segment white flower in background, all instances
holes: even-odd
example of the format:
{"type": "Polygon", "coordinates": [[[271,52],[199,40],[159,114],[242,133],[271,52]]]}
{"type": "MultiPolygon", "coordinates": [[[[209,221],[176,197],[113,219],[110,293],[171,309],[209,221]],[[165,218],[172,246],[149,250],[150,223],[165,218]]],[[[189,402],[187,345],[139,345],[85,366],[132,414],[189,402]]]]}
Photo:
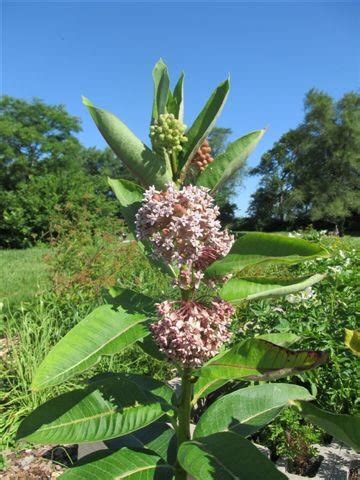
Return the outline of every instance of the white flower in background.
{"type": "Polygon", "coordinates": [[[329,265],[328,270],[334,274],[339,274],[343,271],[343,267],[339,265],[335,266],[330,266],[329,265]]]}
{"type": "Polygon", "coordinates": [[[313,287],[307,287],[307,288],[303,290],[303,291],[296,294],[290,294],[285,297],[285,298],[289,303],[294,304],[302,303],[314,298],[316,294],[312,288],[313,287]]]}

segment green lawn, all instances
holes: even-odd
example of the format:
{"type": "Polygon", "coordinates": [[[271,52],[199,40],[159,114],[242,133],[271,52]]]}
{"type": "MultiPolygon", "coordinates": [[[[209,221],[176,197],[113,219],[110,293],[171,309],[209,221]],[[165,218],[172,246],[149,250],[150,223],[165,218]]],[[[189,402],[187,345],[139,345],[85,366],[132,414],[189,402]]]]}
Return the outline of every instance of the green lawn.
{"type": "Polygon", "coordinates": [[[50,251],[44,248],[35,247],[23,250],[0,250],[0,302],[12,304],[30,299],[36,292],[45,288],[48,284],[48,279],[47,268],[43,256],[50,251]]]}

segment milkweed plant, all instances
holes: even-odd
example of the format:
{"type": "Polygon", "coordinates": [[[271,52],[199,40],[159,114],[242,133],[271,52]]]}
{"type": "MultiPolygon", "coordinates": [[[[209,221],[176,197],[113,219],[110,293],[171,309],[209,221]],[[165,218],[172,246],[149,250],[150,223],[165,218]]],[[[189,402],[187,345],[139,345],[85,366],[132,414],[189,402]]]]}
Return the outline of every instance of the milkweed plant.
{"type": "Polygon", "coordinates": [[[322,246],[302,239],[263,233],[245,233],[236,238],[221,226],[214,195],[243,164],[264,134],[264,129],[253,131],[230,143],[224,152],[213,158],[207,138],[227,98],[230,84],[228,79],[218,85],[189,129],[184,123],[184,77],[183,73],[172,91],[166,65],[160,60],[153,69],[154,95],[149,133],[151,148],[145,145],[113,114],[96,107],[87,98],[83,101],[104,139],[136,180],[109,179],[109,184],[120,203],[122,214],[139,247],[154,265],[167,274],[174,287],[174,298],[162,301],[128,289],[113,291],[110,301],[97,308],[73,328],[50,352],[40,365],[34,376],[32,388],[38,390],[61,384],[96,364],[103,355],[114,355],[137,342],[147,354],[163,362],[170,362],[178,372],[179,383],[176,389],[163,382],[141,375],[109,372],[92,378],[84,387],[61,395],[46,402],[29,415],[20,426],[17,437],[34,443],[67,444],[106,441],[110,448],[86,456],[63,474],[64,480],[81,479],[183,480],[272,479],[287,478],[251,443],[251,436],[270,422],[286,407],[295,408],[309,421],[355,449],[359,449],[360,419],[327,412],[316,407],[313,396],[302,386],[277,381],[321,365],[329,359],[327,352],[295,350],[289,348],[297,338],[290,333],[270,334],[246,338],[229,347],[236,305],[261,298],[292,294],[307,288],[324,278],[320,274],[299,278],[268,277],[262,267],[271,264],[293,264],[329,254],[322,246]],[[192,413],[199,401],[233,380],[238,388],[220,396],[203,413],[195,426],[192,422],[192,413]],[[251,269],[255,264],[257,275],[252,277],[251,269]]]}

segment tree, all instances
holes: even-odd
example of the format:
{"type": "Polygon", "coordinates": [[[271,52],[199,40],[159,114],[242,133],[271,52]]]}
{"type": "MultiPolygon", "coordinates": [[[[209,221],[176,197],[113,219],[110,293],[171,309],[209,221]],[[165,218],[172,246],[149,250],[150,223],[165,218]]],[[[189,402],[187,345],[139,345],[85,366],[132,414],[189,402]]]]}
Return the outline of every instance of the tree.
{"type": "Polygon", "coordinates": [[[62,105],[50,106],[38,99],[28,102],[8,96],[3,96],[0,100],[0,187],[5,190],[12,190],[19,182],[28,180],[31,175],[42,174],[76,167],[77,158],[81,150],[81,144],[75,136],[81,129],[79,119],[69,114],[62,105]]]}
{"type": "Polygon", "coordinates": [[[75,135],[81,130],[79,119],[70,115],[62,105],[50,106],[38,99],[29,102],[4,95],[0,101],[0,245],[10,247],[26,247],[40,239],[45,241],[49,236],[50,225],[55,212],[67,205],[66,212],[79,212],[84,206],[95,223],[103,212],[119,215],[119,208],[107,182],[107,176],[124,176],[124,169],[122,163],[109,149],[101,150],[83,147],[75,135]]]}
{"type": "Polygon", "coordinates": [[[256,221],[258,226],[269,227],[275,223],[292,225],[296,222],[307,223],[319,221],[331,223],[342,230],[345,220],[360,211],[360,201],[358,193],[360,158],[360,94],[353,92],[347,93],[337,102],[324,92],[311,89],[305,97],[305,117],[303,122],[295,129],[284,134],[271,150],[264,154],[258,167],[249,173],[261,175],[260,186],[253,196],[248,212],[256,221]]]}

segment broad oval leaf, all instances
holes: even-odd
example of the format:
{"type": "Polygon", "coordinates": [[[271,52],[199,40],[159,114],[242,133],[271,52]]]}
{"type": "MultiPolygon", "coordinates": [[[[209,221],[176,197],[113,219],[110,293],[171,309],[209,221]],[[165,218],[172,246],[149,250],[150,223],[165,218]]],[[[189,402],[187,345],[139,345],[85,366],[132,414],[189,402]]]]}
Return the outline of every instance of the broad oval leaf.
{"type": "Polygon", "coordinates": [[[111,355],[119,352],[125,348],[148,335],[149,331],[146,322],[148,315],[144,312],[134,311],[133,307],[128,308],[119,306],[115,309],[110,305],[104,305],[97,308],[65,335],[53,348],[40,365],[35,374],[31,387],[36,390],[46,387],[56,385],[89,368],[98,362],[102,355],[111,355]]]}
{"type": "Polygon", "coordinates": [[[264,340],[274,344],[282,347],[286,347],[286,348],[291,346],[295,343],[299,341],[301,337],[295,334],[288,332],[284,332],[280,333],[271,333],[259,335],[254,338],[264,340]]]}
{"type": "Polygon", "coordinates": [[[296,385],[276,383],[272,384],[269,383],[241,389],[226,395],[220,398],[216,401],[205,411],[196,427],[194,434],[194,439],[217,432],[232,431],[243,436],[249,436],[261,429],[275,418],[281,411],[285,407],[293,400],[303,400],[308,401],[314,399],[305,388],[296,385]]]}
{"type": "Polygon", "coordinates": [[[161,457],[149,450],[138,450],[130,448],[123,448],[116,451],[105,451],[97,452],[86,457],[64,473],[60,478],[63,480],[116,480],[122,479],[141,480],[171,480],[173,477],[173,468],[162,461],[161,457]]]}
{"type": "Polygon", "coordinates": [[[218,155],[215,159],[199,176],[197,180],[197,185],[209,188],[213,193],[224,185],[236,172],[239,168],[243,166],[249,156],[255,148],[265,132],[265,129],[260,129],[249,133],[233,142],[227,147],[226,151],[218,155]]]}
{"type": "Polygon", "coordinates": [[[189,168],[191,159],[195,153],[215,124],[217,118],[220,114],[228,95],[230,84],[229,80],[227,79],[216,88],[199,114],[192,125],[186,133],[188,140],[184,147],[181,165],[183,168],[180,178],[183,181],[189,168]]]}
{"type": "Polygon", "coordinates": [[[61,444],[90,442],[109,439],[128,434],[148,425],[162,416],[171,408],[165,400],[154,392],[155,387],[152,392],[146,389],[128,376],[119,374],[107,376],[91,383],[88,387],[63,394],[41,405],[22,422],[18,431],[17,438],[39,443],[61,444]]]}
{"type": "Polygon", "coordinates": [[[294,401],[293,404],[297,407],[304,418],[311,423],[325,430],[325,431],[352,448],[356,451],[360,451],[360,416],[353,416],[340,414],[336,414],[325,411],[315,406],[314,404],[301,401],[294,401]]]}
{"type": "Polygon", "coordinates": [[[222,299],[230,302],[236,305],[242,302],[263,298],[286,295],[303,290],[319,282],[325,278],[327,274],[316,274],[311,276],[291,279],[261,278],[233,278],[224,284],[219,293],[222,299]]]}
{"type": "Polygon", "coordinates": [[[164,161],[156,155],[132,133],[130,129],[113,114],[105,110],[96,107],[87,99],[83,96],[83,103],[89,110],[94,121],[104,138],[115,153],[131,172],[140,182],[142,186],[147,187],[151,185],[161,188],[167,183],[172,181],[172,172],[166,166],[164,161]]]}
{"type": "Polygon", "coordinates": [[[328,360],[328,356],[327,352],[298,350],[293,351],[261,339],[253,338],[234,345],[231,349],[222,352],[213,358],[202,367],[200,371],[200,376],[204,374],[214,379],[230,380],[235,379],[253,380],[262,381],[279,378],[311,369],[323,364],[328,360]]]}
{"type": "Polygon", "coordinates": [[[327,250],[319,244],[313,243],[303,239],[293,238],[278,234],[258,233],[247,233],[242,235],[236,240],[229,253],[225,258],[215,261],[205,272],[211,276],[221,276],[243,270],[244,268],[252,265],[274,263],[295,264],[306,260],[310,260],[322,256],[328,256],[327,250]]]}
{"type": "Polygon", "coordinates": [[[178,458],[179,462],[185,471],[191,475],[196,480],[249,480],[254,479],[281,480],[288,478],[276,469],[276,466],[269,460],[250,442],[246,439],[240,436],[230,432],[224,432],[222,433],[217,433],[191,441],[185,442],[179,447],[178,458]]]}

